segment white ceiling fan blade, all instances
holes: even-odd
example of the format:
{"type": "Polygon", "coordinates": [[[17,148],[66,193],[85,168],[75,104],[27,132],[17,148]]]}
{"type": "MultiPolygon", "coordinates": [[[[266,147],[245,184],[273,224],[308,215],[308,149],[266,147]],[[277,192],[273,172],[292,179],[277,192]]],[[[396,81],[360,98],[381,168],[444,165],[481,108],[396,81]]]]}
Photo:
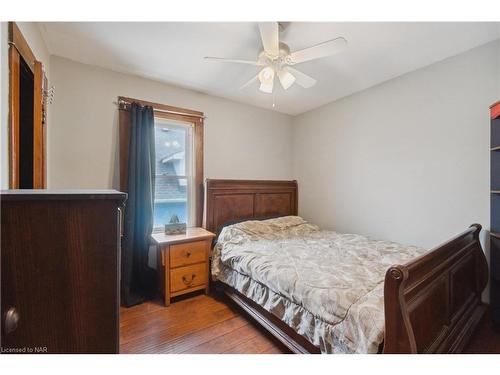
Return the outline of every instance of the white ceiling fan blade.
{"type": "Polygon", "coordinates": [[[257,81],[258,81],[259,77],[259,74],[258,74],[252,78],[239,88],[241,90],[247,87],[257,81]]]}
{"type": "Polygon", "coordinates": [[[291,53],[288,57],[287,63],[291,65],[298,64],[303,62],[321,58],[332,55],[341,51],[347,46],[347,41],[342,37],[340,37],[335,39],[321,43],[311,47],[307,48],[291,53]]]}
{"type": "Polygon", "coordinates": [[[263,46],[264,50],[268,55],[276,57],[279,56],[279,26],[277,22],[265,22],[263,23],[259,23],[259,28],[261,36],[263,46]]]}
{"type": "Polygon", "coordinates": [[[283,69],[289,72],[294,76],[296,80],[295,81],[296,83],[304,88],[309,88],[315,85],[317,81],[313,78],[295,69],[290,67],[287,67],[283,69]]]}
{"type": "Polygon", "coordinates": [[[292,75],[289,71],[282,69],[277,72],[277,74],[280,82],[284,90],[287,90],[296,80],[295,76],[292,75]]]}
{"type": "Polygon", "coordinates": [[[203,58],[210,60],[228,63],[236,63],[254,65],[259,66],[263,65],[263,64],[257,61],[246,60],[240,59],[232,59],[228,58],[212,57],[208,56],[203,58]]]}

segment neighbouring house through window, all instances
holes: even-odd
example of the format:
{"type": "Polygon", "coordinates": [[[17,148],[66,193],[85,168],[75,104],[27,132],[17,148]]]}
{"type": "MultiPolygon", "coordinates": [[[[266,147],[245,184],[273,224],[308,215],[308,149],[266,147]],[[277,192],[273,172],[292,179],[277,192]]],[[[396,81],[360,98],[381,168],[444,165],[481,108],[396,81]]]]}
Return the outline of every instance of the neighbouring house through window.
{"type": "Polygon", "coordinates": [[[193,123],[170,120],[155,117],[155,137],[156,171],[154,206],[154,229],[161,228],[170,221],[173,216],[177,216],[180,222],[185,222],[189,226],[195,226],[195,202],[194,159],[194,127],[193,123]]]}

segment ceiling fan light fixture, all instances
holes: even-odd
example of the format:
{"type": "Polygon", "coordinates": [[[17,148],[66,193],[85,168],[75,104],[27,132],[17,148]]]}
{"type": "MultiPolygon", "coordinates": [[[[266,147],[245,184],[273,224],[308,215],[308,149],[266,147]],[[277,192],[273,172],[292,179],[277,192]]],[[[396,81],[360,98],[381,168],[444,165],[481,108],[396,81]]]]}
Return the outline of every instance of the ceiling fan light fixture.
{"type": "Polygon", "coordinates": [[[272,93],[273,89],[273,84],[271,83],[272,84],[261,83],[260,87],[259,88],[260,91],[266,93],[272,93]]]}
{"type": "Polygon", "coordinates": [[[261,70],[259,74],[259,79],[261,83],[259,90],[266,93],[272,93],[274,80],[275,72],[273,68],[268,66],[261,70]]]}
{"type": "Polygon", "coordinates": [[[281,84],[284,90],[286,90],[290,87],[292,86],[296,79],[292,74],[285,70],[279,70],[277,74],[281,84]]]}
{"type": "Polygon", "coordinates": [[[269,66],[268,66],[261,70],[261,71],[259,74],[259,79],[261,83],[263,83],[271,81],[274,79],[274,69],[269,66]]]}

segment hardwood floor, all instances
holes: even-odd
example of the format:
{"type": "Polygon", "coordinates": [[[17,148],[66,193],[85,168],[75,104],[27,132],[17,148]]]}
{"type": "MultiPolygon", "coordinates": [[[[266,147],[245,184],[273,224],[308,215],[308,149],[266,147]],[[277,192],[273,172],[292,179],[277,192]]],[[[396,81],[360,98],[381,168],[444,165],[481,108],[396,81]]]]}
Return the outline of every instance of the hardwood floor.
{"type": "Polygon", "coordinates": [[[129,308],[120,308],[120,353],[127,353],[246,353],[288,353],[287,349],[259,327],[229,303],[203,294],[194,296],[178,297],[169,307],[165,307],[160,299],[129,308]]]}
{"type": "MultiPolygon", "coordinates": [[[[169,307],[165,307],[160,299],[129,308],[120,308],[120,353],[229,353],[254,354],[289,353],[288,349],[261,328],[230,302],[210,296],[201,294],[182,297],[178,297],[169,307]]],[[[489,316],[486,315],[465,351],[467,353],[500,353],[500,334],[495,333],[492,329],[489,316]]]]}

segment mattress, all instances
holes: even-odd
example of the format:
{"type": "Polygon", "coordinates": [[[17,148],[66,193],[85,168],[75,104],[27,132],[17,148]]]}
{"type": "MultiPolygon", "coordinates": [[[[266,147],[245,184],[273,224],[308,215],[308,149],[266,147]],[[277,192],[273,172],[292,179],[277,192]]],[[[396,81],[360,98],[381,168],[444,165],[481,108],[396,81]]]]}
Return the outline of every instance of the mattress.
{"type": "Polygon", "coordinates": [[[376,353],[383,340],[384,332],[384,314],[383,291],[385,272],[392,264],[402,264],[428,251],[418,247],[371,239],[365,236],[321,230],[297,216],[289,216],[261,221],[247,221],[226,227],[222,230],[212,253],[212,277],[232,287],[273,314],[325,353],[376,353]]]}

